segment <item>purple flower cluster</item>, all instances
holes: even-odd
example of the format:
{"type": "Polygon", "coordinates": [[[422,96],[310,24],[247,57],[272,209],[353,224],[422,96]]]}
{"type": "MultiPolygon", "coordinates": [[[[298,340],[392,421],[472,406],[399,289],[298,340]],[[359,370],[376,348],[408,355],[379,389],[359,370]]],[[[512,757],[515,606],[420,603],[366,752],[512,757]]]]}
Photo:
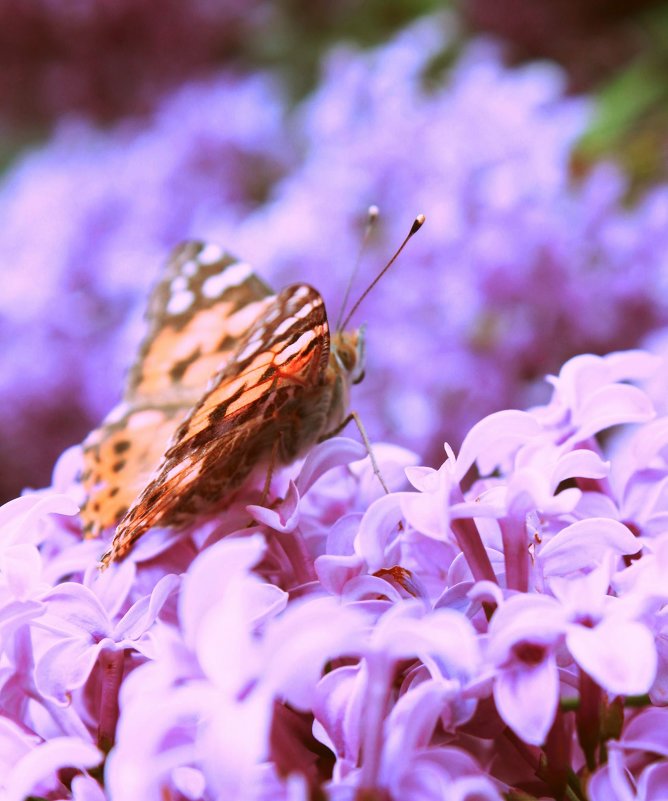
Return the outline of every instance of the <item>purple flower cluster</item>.
{"type": "Polygon", "coordinates": [[[391,253],[417,212],[425,212],[428,222],[399,262],[366,301],[358,317],[368,319],[368,372],[357,404],[372,435],[402,443],[437,464],[432,444],[446,438],[457,444],[475,420],[496,409],[538,402],[535,390],[541,376],[580,351],[604,352],[636,345],[644,334],[668,318],[662,285],[668,241],[668,196],[663,188],[629,209],[624,205],[625,178],[610,165],[600,166],[578,184],[571,179],[570,156],[591,115],[585,101],[563,98],[561,72],[544,64],[505,69],[494,46],[480,42],[467,46],[448,72],[433,72],[443,45],[452,41],[447,19],[432,17],[408,29],[385,46],[365,53],[341,46],[329,55],[318,90],[290,113],[275,86],[261,78],[221,77],[180,89],[151,117],[101,133],[85,124],[63,127],[49,144],[18,161],[0,186],[0,259],[9,276],[0,295],[0,328],[4,345],[0,389],[6,401],[0,416],[0,464],[13,464],[1,478],[11,498],[25,486],[46,483],[50,464],[64,447],[81,439],[116,401],[122,370],[128,365],[140,333],[138,321],[150,279],[171,247],[186,236],[214,239],[256,265],[261,276],[278,288],[289,281],[307,281],[322,291],[334,319],[360,245],[365,209],[374,202],[381,207],[381,218],[364,258],[353,299],[391,253]]]}
{"type": "Polygon", "coordinates": [[[301,464],[281,470],[272,480],[273,505],[259,506],[260,486],[249,485],[229,509],[182,532],[150,530],[126,561],[100,573],[96,565],[105,543],[81,540],[77,516],[79,448],[66,452],[56,466],[52,488],[16,499],[0,509],[0,799],[22,801],[27,795],[81,801],[185,801],[354,799],[496,801],[504,797],[658,801],[668,795],[668,650],[666,646],[668,417],[656,415],[646,393],[636,385],[654,375],[660,360],[643,350],[574,357],[551,379],[552,399],[528,411],[496,411],[471,427],[456,455],[446,443],[446,461],[437,469],[417,466],[415,455],[396,446],[375,445],[376,457],[391,492],[384,495],[361,444],[339,437],[316,446],[301,464]]]}

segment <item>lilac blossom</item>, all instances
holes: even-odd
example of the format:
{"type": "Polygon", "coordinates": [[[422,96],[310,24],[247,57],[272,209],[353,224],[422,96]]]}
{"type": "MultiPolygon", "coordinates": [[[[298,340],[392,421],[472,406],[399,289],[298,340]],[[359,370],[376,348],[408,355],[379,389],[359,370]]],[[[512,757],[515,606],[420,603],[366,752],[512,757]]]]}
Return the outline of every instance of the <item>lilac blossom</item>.
{"type": "Polygon", "coordinates": [[[2,770],[0,782],[0,797],[5,801],[22,801],[29,795],[43,794],[56,791],[61,797],[66,790],[57,777],[57,772],[60,768],[69,767],[84,770],[98,766],[103,755],[92,745],[72,737],[57,737],[45,742],[39,742],[38,738],[28,734],[10,720],[0,717],[0,766],[2,770]]]}
{"type": "Polygon", "coordinates": [[[368,370],[354,401],[372,435],[412,448],[433,466],[439,461],[444,437],[457,446],[475,421],[494,410],[526,406],[541,399],[540,377],[574,354],[635,346],[644,334],[666,321],[665,264],[668,206],[665,188],[658,188],[627,208],[625,175],[604,163],[576,182],[569,167],[574,147],[592,117],[588,100],[565,97],[560,70],[542,63],[509,70],[490,41],[467,44],[449,71],[434,76],[429,68],[453,39],[451,20],[436,16],[411,26],[388,44],[367,52],[340,45],[325,58],[320,86],[299,106],[291,109],[275,85],[262,77],[223,73],[209,81],[184,85],[146,118],[127,120],[104,133],[86,122],[62,124],[50,142],[14,163],[0,187],[0,257],[13,276],[0,300],[0,322],[6,343],[0,385],[12,414],[2,418],[2,440],[13,463],[11,496],[41,478],[31,478],[32,465],[42,462],[42,482],[57,453],[86,434],[119,397],[121,378],[141,333],[140,317],[148,284],[172,246],[187,235],[215,239],[253,264],[272,286],[306,280],[322,291],[334,322],[359,248],[365,208],[377,202],[382,215],[365,254],[352,296],[356,297],[391,253],[417,212],[425,212],[428,222],[351,322],[368,321],[368,370]],[[35,447],[36,426],[45,432],[35,447]],[[29,358],[38,351],[50,358],[29,358]]]}
{"type": "Polygon", "coordinates": [[[591,801],[657,801],[668,793],[668,773],[666,759],[668,752],[666,740],[666,709],[652,708],[630,716],[619,741],[612,743],[609,763],[594,774],[590,784],[591,801]]]}
{"type": "Polygon", "coordinates": [[[379,442],[373,449],[390,491],[385,495],[363,446],[340,436],[316,445],[302,461],[274,473],[267,506],[258,505],[262,481],[253,478],[228,508],[179,532],[149,531],[134,557],[98,573],[104,542],[78,543],[76,451],[65,453],[54,473],[54,486],[12,501],[0,510],[0,760],[5,759],[0,797],[19,801],[29,793],[79,801],[161,801],[168,798],[306,801],[315,794],[334,801],[373,798],[425,801],[441,799],[564,798],[648,801],[662,798],[667,783],[664,703],[668,695],[667,536],[661,522],[668,511],[668,425],[640,386],[662,364],[643,350],[573,358],[550,380],[551,399],[526,411],[503,410],[480,420],[438,469],[417,465],[415,453],[379,442]]]}

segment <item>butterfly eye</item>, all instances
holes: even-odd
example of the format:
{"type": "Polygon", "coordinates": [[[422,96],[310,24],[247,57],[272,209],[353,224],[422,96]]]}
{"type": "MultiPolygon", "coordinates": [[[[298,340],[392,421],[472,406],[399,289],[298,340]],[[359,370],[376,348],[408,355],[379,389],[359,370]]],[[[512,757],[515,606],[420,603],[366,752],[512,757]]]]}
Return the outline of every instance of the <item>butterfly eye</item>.
{"type": "Polygon", "coordinates": [[[355,352],[351,349],[347,343],[341,343],[337,349],[337,355],[340,362],[346,372],[351,372],[355,366],[357,360],[355,352]]]}

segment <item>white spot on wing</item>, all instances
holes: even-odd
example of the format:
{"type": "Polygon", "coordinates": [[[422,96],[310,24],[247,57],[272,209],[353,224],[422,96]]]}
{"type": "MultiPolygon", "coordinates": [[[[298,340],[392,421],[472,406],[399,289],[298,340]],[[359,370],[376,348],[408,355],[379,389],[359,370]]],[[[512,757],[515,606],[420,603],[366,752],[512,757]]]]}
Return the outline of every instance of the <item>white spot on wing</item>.
{"type": "Polygon", "coordinates": [[[177,293],[187,289],[188,283],[187,279],[184,275],[180,275],[173,279],[170,285],[172,293],[177,293]]]}
{"type": "Polygon", "coordinates": [[[294,323],[294,319],[301,319],[307,316],[313,309],[313,305],[309,303],[305,305],[292,315],[284,319],[275,329],[273,333],[278,336],[280,336],[287,332],[294,323]]]}
{"type": "Polygon", "coordinates": [[[192,304],[195,299],[195,295],[192,292],[185,290],[178,292],[171,297],[166,308],[168,313],[176,315],[185,312],[192,304]]]}
{"type": "Polygon", "coordinates": [[[201,263],[205,265],[210,265],[220,260],[224,256],[224,251],[218,245],[212,244],[208,244],[198,253],[198,258],[201,263]]]}
{"type": "Polygon", "coordinates": [[[196,261],[192,260],[188,260],[182,265],[181,270],[182,274],[188,277],[195,275],[198,270],[198,265],[196,261]]]}
{"type": "Polygon", "coordinates": [[[307,347],[307,346],[316,336],[313,331],[306,331],[291,345],[285,348],[275,359],[275,362],[278,366],[283,364],[292,357],[307,347]]]}
{"type": "Polygon", "coordinates": [[[298,289],[293,295],[293,299],[298,300],[310,294],[310,290],[308,286],[302,284],[298,289]]]}
{"type": "Polygon", "coordinates": [[[260,330],[256,331],[252,339],[247,344],[241,353],[238,353],[237,360],[242,361],[257,353],[265,342],[265,329],[261,328],[260,330]]]}
{"type": "Polygon", "coordinates": [[[202,292],[205,297],[212,299],[219,297],[229,288],[240,285],[252,275],[253,271],[249,264],[240,262],[227,268],[223,273],[208,277],[202,286],[202,292]]]}
{"type": "Polygon", "coordinates": [[[271,323],[279,317],[280,311],[276,306],[271,311],[266,314],[264,319],[267,324],[271,323]]]}
{"type": "Polygon", "coordinates": [[[114,407],[108,414],[104,420],[105,424],[109,423],[113,424],[122,420],[130,410],[129,404],[122,402],[114,407]]]}
{"type": "Polygon", "coordinates": [[[301,319],[305,318],[309,314],[316,308],[318,308],[323,305],[322,300],[318,299],[312,303],[305,304],[302,308],[295,312],[294,317],[301,319]]]}
{"type": "Polygon", "coordinates": [[[178,463],[171,468],[164,476],[164,481],[167,482],[177,478],[181,475],[187,475],[187,484],[191,484],[193,480],[201,471],[203,464],[202,460],[198,461],[191,457],[178,463]]]}
{"type": "Polygon", "coordinates": [[[227,329],[230,336],[239,338],[247,334],[251,326],[261,319],[265,322],[264,314],[274,299],[271,296],[260,301],[247,304],[231,315],[227,319],[227,329]]]}

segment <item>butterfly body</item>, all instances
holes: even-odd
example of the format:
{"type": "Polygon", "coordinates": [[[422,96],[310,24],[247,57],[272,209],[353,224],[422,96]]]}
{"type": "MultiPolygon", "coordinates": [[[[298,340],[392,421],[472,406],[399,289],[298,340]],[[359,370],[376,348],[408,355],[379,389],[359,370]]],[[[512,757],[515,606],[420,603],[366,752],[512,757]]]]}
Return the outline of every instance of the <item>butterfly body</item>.
{"type": "Polygon", "coordinates": [[[89,496],[82,512],[85,532],[94,535],[120,521],[110,550],[102,557],[103,564],[124,557],[137,539],[154,526],[184,527],[198,516],[223,507],[256,467],[290,463],[343,422],[347,411],[350,385],[361,378],[364,358],[362,332],[336,332],[331,338],[322,296],[306,284],[291,285],[275,296],[246,266],[211,246],[188,242],[176,250],[150,300],[148,310],[149,329],[129,378],[124,400],[85,441],[83,482],[89,496]]]}

